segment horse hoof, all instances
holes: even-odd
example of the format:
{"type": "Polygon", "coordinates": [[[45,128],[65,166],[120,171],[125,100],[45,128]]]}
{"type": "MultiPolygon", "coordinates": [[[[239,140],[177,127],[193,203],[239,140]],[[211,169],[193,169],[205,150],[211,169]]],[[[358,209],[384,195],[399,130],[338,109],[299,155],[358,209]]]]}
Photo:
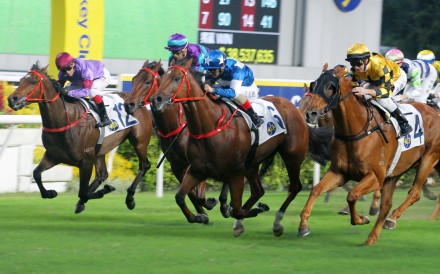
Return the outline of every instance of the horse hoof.
{"type": "Polygon", "coordinates": [[[105,184],[107,185],[104,185],[104,189],[106,190],[106,193],[109,193],[116,190],[113,186],[109,185],[105,184]]]}
{"type": "Polygon", "coordinates": [[[231,209],[229,205],[223,205],[225,206],[221,206],[220,210],[223,217],[226,218],[230,218],[231,216],[231,209]]]}
{"type": "Polygon", "coordinates": [[[307,226],[306,228],[302,228],[298,229],[298,237],[300,238],[308,236],[310,233],[311,232],[307,226]]]}
{"type": "Polygon", "coordinates": [[[259,212],[259,213],[268,211],[270,210],[269,206],[265,204],[260,202],[259,204],[258,202],[257,208],[259,212]]]}
{"type": "Polygon", "coordinates": [[[134,199],[131,199],[131,201],[126,200],[126,205],[129,210],[133,210],[135,207],[136,203],[135,203],[134,199]]]}
{"type": "Polygon", "coordinates": [[[369,220],[368,216],[363,216],[363,224],[369,224],[370,222],[370,218],[369,220]]]}
{"type": "Polygon", "coordinates": [[[85,210],[85,205],[83,204],[77,204],[74,212],[76,214],[78,214],[85,210]]]}
{"type": "Polygon", "coordinates": [[[345,207],[338,211],[338,214],[341,215],[349,215],[350,213],[348,206],[346,207],[345,207]]]}
{"type": "Polygon", "coordinates": [[[238,237],[242,234],[244,233],[244,227],[242,226],[237,226],[239,227],[234,227],[233,229],[233,233],[234,237],[238,237]]]}
{"type": "Polygon", "coordinates": [[[283,235],[284,231],[284,230],[283,226],[280,226],[276,228],[274,226],[273,231],[273,233],[275,237],[279,237],[283,235]]]}
{"type": "Polygon", "coordinates": [[[378,206],[377,208],[370,207],[369,214],[370,216],[374,216],[378,214],[379,210],[378,206]]]}
{"type": "Polygon", "coordinates": [[[387,229],[392,230],[396,228],[396,221],[393,220],[389,218],[387,218],[383,226],[383,228],[387,229]]]}
{"type": "Polygon", "coordinates": [[[436,200],[437,198],[437,197],[434,193],[430,192],[424,192],[424,197],[430,200],[436,200]]]}
{"type": "Polygon", "coordinates": [[[57,191],[53,190],[47,190],[46,192],[41,194],[42,198],[47,199],[51,199],[57,197],[58,193],[57,195],[57,191]]]}
{"type": "Polygon", "coordinates": [[[210,210],[215,207],[218,203],[218,200],[215,198],[211,198],[213,197],[206,199],[205,205],[204,207],[209,210],[210,210]]]}
{"type": "Polygon", "coordinates": [[[194,216],[194,222],[198,223],[209,224],[209,217],[205,214],[198,214],[194,216]]]}

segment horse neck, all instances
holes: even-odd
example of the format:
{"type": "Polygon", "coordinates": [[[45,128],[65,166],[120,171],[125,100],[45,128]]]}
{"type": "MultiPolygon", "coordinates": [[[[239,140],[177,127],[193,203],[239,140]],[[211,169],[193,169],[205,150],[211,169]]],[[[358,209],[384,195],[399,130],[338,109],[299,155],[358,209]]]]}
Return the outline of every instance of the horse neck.
{"type": "MultiPolygon", "coordinates": [[[[72,107],[77,104],[64,101],[61,97],[51,102],[38,102],[40,113],[42,120],[43,126],[47,128],[57,128],[65,126],[71,121],[76,121],[80,114],[77,113],[79,109],[72,107]]],[[[44,84],[45,93],[44,95],[45,99],[49,100],[56,97],[57,92],[50,82],[49,84],[44,84]]]]}
{"type": "Polygon", "coordinates": [[[353,95],[347,98],[343,101],[335,108],[332,111],[335,133],[344,136],[349,136],[361,133],[365,126],[368,122],[369,117],[366,108],[360,105],[360,104],[353,95]]]}

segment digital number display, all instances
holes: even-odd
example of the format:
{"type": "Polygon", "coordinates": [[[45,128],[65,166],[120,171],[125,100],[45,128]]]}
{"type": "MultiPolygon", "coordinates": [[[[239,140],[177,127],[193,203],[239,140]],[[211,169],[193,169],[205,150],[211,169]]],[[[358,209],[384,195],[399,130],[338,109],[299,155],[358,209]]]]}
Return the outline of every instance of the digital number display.
{"type": "Polygon", "coordinates": [[[280,4],[281,0],[200,0],[199,28],[198,33],[198,43],[203,45],[211,49],[220,49],[229,57],[236,59],[241,62],[259,64],[277,64],[277,57],[279,33],[279,24],[280,4]]]}

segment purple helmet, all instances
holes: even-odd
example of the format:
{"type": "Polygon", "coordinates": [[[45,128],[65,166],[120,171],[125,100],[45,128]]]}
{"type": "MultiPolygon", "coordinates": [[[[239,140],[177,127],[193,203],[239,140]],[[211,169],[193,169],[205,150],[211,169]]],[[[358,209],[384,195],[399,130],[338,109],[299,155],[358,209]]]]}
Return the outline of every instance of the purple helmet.
{"type": "Polygon", "coordinates": [[[179,51],[184,49],[188,45],[188,41],[186,36],[178,33],[175,33],[169,37],[166,49],[170,51],[179,51]]]}
{"type": "Polygon", "coordinates": [[[61,69],[68,66],[72,63],[74,59],[69,53],[65,52],[60,52],[56,57],[56,65],[58,69],[61,69]]]}

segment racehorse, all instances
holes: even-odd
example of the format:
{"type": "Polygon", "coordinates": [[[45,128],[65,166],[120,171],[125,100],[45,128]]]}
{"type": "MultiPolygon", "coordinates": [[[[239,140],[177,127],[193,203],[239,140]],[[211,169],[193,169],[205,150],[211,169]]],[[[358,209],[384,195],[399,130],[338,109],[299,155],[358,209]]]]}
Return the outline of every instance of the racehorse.
{"type": "MultiPolygon", "coordinates": [[[[190,137],[186,151],[187,158],[190,164],[184,176],[180,188],[176,194],[176,202],[189,222],[206,223],[207,216],[195,215],[186,207],[185,198],[189,191],[202,181],[209,178],[221,181],[228,185],[230,190],[232,211],[230,215],[236,219],[255,217],[260,213],[261,209],[251,207],[265,194],[258,176],[259,163],[278,152],[284,161],[288,174],[290,183],[287,198],[277,213],[273,228],[274,235],[279,236],[284,232],[280,222],[286,209],[302,188],[300,180],[300,167],[308,152],[314,160],[323,163],[329,155],[328,143],[333,133],[330,128],[312,129],[308,127],[296,107],[287,99],[279,97],[263,97],[267,101],[272,102],[280,114],[278,123],[288,131],[284,134],[278,134],[255,148],[252,143],[248,125],[245,120],[241,118],[237,109],[231,109],[222,101],[216,99],[203,91],[199,83],[200,76],[197,72],[190,70],[191,60],[185,57],[169,68],[161,81],[161,85],[151,99],[153,112],[161,112],[178,102],[182,102],[190,137]],[[245,176],[249,183],[252,194],[242,207],[242,200],[245,176]]],[[[242,232],[234,229],[234,235],[238,237],[242,232]]]]}
{"type": "MultiPolygon", "coordinates": [[[[314,127],[334,127],[333,116],[331,111],[327,112],[323,115],[313,117],[308,117],[309,113],[305,111],[309,104],[313,95],[312,92],[315,82],[311,82],[309,87],[304,83],[304,93],[303,97],[299,100],[299,110],[304,116],[309,126],[314,127]]],[[[379,212],[379,207],[380,189],[374,192],[372,201],[370,205],[369,215],[374,216],[379,212]]],[[[348,204],[337,212],[338,214],[345,215],[349,215],[349,208],[348,204]]],[[[348,193],[352,189],[347,183],[342,186],[348,193]]],[[[331,191],[327,191],[326,194],[325,201],[328,201],[331,191]]]]}
{"type": "MultiPolygon", "coordinates": [[[[94,192],[108,176],[104,155],[128,139],[133,147],[139,159],[139,170],[133,182],[127,190],[126,204],[129,209],[133,209],[135,205],[134,194],[138,184],[150,167],[150,162],[147,157],[147,147],[150,140],[152,129],[152,124],[150,115],[146,109],[139,111],[133,116],[138,120],[138,124],[116,132],[109,136],[104,138],[101,147],[97,146],[100,135],[100,130],[95,128],[96,122],[89,109],[85,108],[78,100],[62,95],[60,86],[56,80],[50,78],[47,74],[47,66],[40,69],[38,61],[21,80],[18,87],[8,98],[9,106],[14,110],[18,110],[31,103],[38,103],[43,124],[42,141],[46,150],[40,163],[33,171],[33,176],[39,188],[42,198],[55,198],[58,193],[54,190],[46,190],[42,182],[41,173],[61,163],[78,167],[80,175],[79,200],[75,208],[75,213],[81,213],[85,208],[85,203],[90,199],[101,198],[115,188],[107,185],[101,190],[94,192]],[[96,168],[96,177],[89,187],[89,183],[94,163],[96,168]]],[[[126,97],[126,93],[116,93],[122,98],[126,97]]],[[[123,106],[115,106],[119,110],[123,110],[123,106]]]]}
{"type": "MultiPolygon", "coordinates": [[[[175,104],[169,109],[161,113],[157,112],[153,112],[156,127],[156,131],[160,141],[161,148],[170,163],[172,171],[180,183],[189,164],[185,156],[185,152],[189,137],[185,119],[181,104],[175,104]]],[[[160,62],[150,62],[147,60],[132,80],[132,91],[125,100],[125,107],[128,113],[133,114],[138,110],[146,107],[150,102],[151,95],[155,93],[160,83],[160,77],[165,73],[160,62]]],[[[205,198],[206,181],[202,181],[195,189],[195,193],[190,192],[189,196],[196,209],[199,214],[206,214],[203,209],[202,206],[210,211],[217,203],[216,198],[205,198]]]]}
{"type": "Polygon", "coordinates": [[[402,151],[398,163],[391,169],[398,145],[398,136],[392,125],[385,120],[382,114],[365,99],[356,97],[351,91],[352,85],[350,77],[345,77],[343,72],[340,68],[330,69],[325,65],[322,73],[316,81],[316,86],[306,111],[310,117],[321,115],[331,110],[334,117],[335,138],[332,143],[331,165],[320,182],[313,189],[300,216],[301,220],[298,231],[298,237],[307,236],[310,232],[308,221],[313,206],[318,196],[322,193],[333,189],[344,184],[350,180],[359,181],[348,194],[347,201],[349,205],[352,225],[361,225],[369,223],[368,217],[358,214],[356,210],[356,202],[360,195],[381,189],[381,195],[380,210],[374,227],[364,244],[371,245],[376,242],[383,226],[392,228],[403,212],[420,198],[420,190],[431,170],[435,168],[438,173],[440,168],[438,161],[440,156],[440,123],[437,112],[429,106],[419,103],[410,104],[421,114],[416,116],[416,122],[423,118],[423,124],[417,124],[411,134],[419,138],[424,137],[424,143],[419,146],[402,151]],[[392,198],[396,182],[402,174],[412,167],[416,167],[416,175],[412,186],[405,201],[386,219],[392,205],[392,198]]]}

